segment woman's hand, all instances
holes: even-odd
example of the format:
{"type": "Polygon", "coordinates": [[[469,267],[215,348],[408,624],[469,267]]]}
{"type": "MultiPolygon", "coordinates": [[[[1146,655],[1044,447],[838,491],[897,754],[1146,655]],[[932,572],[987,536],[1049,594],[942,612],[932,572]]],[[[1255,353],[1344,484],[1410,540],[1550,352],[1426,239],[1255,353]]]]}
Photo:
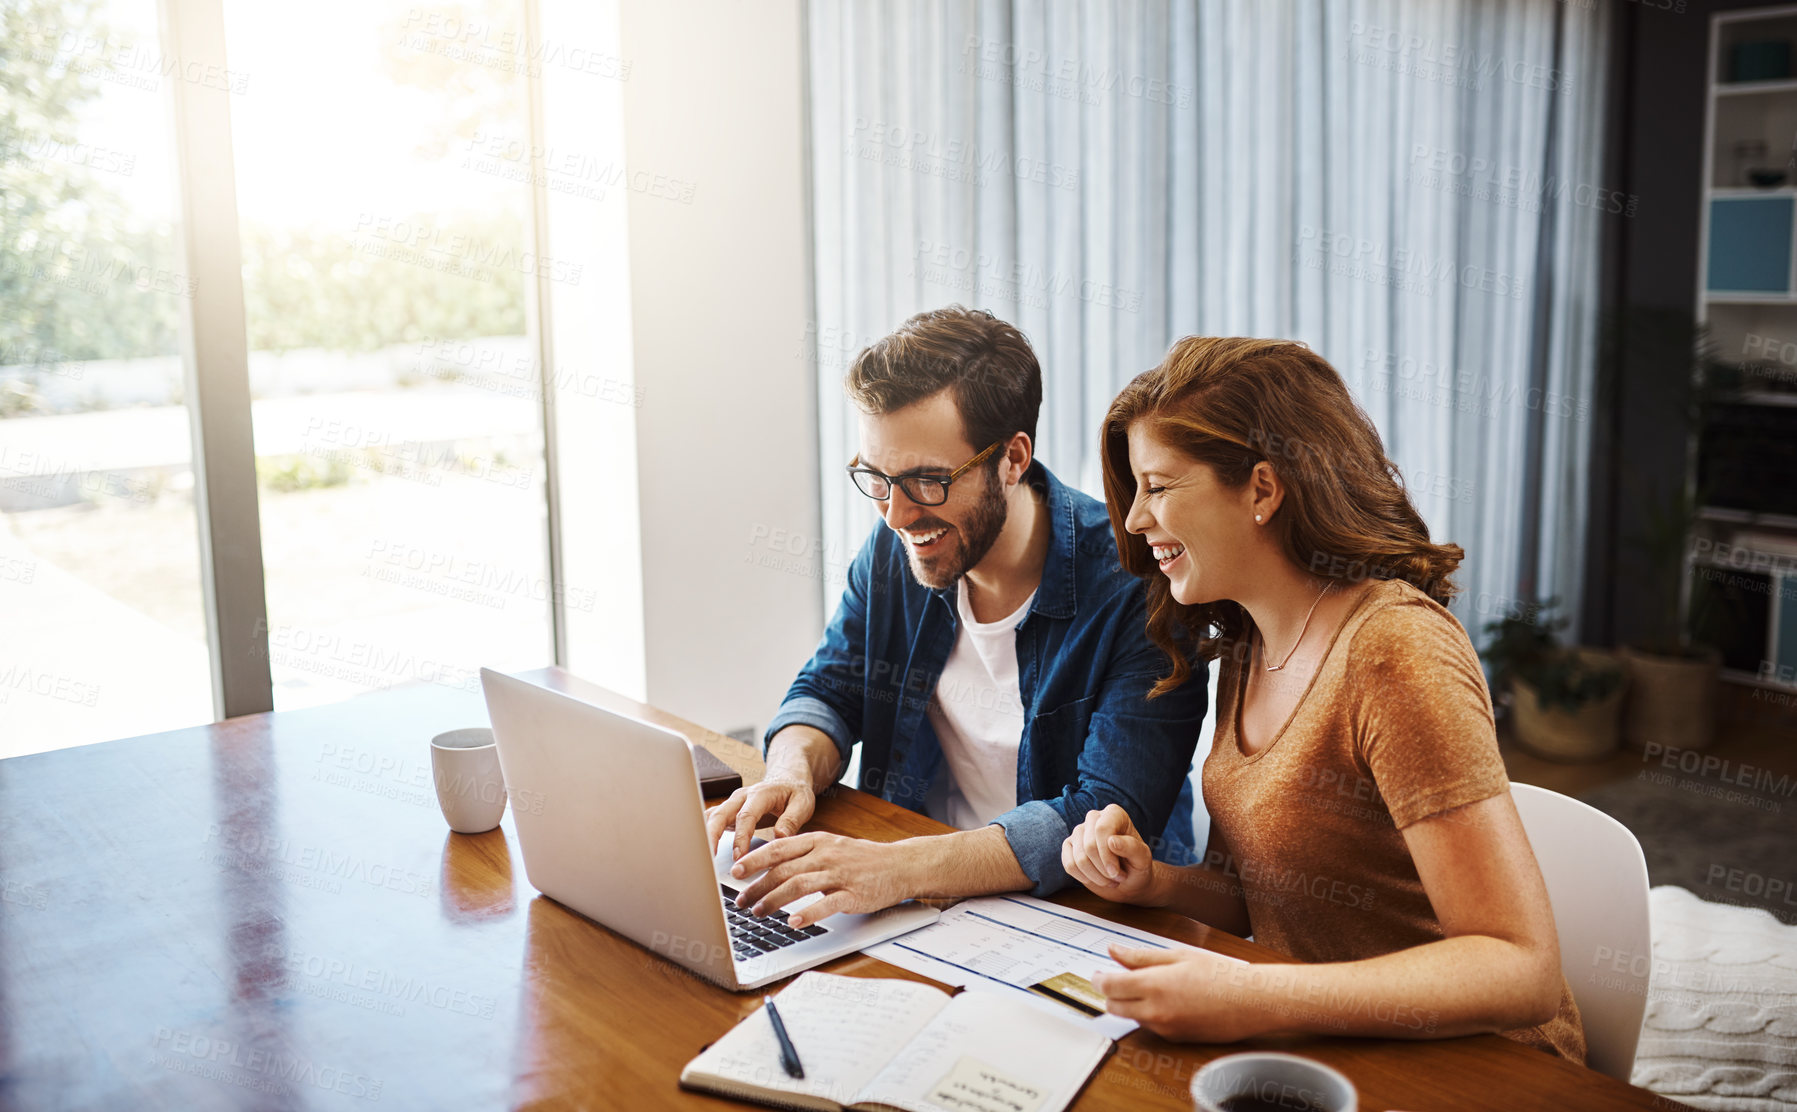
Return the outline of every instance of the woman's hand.
{"type": "Polygon", "coordinates": [[[1155,876],[1151,850],[1135,829],[1127,813],[1120,805],[1111,804],[1102,811],[1089,811],[1085,821],[1073,830],[1062,846],[1062,864],[1068,874],[1095,893],[1115,902],[1149,905],[1159,904],[1155,891],[1155,876]]]}
{"type": "Polygon", "coordinates": [[[1107,1012],[1137,1021],[1141,1026],[1168,1040],[1187,1042],[1232,1042],[1264,1033],[1265,1029],[1257,1020],[1258,1008],[1243,1005],[1251,998],[1240,986],[1249,966],[1206,950],[1163,950],[1111,946],[1111,956],[1128,971],[1097,974],[1092,986],[1105,995],[1107,1012]]]}

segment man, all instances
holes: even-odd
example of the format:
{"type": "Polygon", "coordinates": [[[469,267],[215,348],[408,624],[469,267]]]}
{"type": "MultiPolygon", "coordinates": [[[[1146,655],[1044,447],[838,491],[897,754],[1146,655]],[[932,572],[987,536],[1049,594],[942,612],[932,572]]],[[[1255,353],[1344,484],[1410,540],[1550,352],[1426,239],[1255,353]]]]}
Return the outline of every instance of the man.
{"type": "Polygon", "coordinates": [[[1181,865],[1192,859],[1190,765],[1206,703],[1204,676],[1150,702],[1145,694],[1167,665],[1146,637],[1144,585],[1120,568],[1104,504],[1061,484],[1032,454],[1042,390],[1038,362],[1022,333],[988,313],[953,306],[920,314],[858,355],[844,386],[861,413],[852,479],[884,515],[852,563],[838,611],[767,731],[767,776],[706,812],[711,843],[734,828],[735,876],[768,871],[736,901],[762,915],[816,891],[823,897],[791,916],[797,927],[839,912],[869,912],[917,896],[960,896],[1023,890],[1045,895],[1069,883],[1061,862],[1061,843],[1088,814],[1118,803],[1141,830],[1162,832],[1155,855],[1181,865]],[[859,787],[960,828],[957,833],[882,843],[799,830],[812,815],[816,794],[835,782],[858,740],[862,746],[859,787]],[[753,830],[772,817],[776,841],[749,851],[753,830]]]}

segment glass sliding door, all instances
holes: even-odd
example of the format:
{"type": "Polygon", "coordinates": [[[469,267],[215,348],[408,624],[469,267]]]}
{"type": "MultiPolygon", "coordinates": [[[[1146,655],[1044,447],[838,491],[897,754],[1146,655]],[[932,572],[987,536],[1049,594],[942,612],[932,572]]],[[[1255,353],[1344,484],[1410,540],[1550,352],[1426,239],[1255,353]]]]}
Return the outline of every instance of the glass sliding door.
{"type": "Polygon", "coordinates": [[[10,0],[0,7],[0,758],[205,722],[213,716],[195,506],[191,415],[184,393],[179,336],[195,287],[177,262],[177,182],[171,159],[170,89],[184,74],[162,64],[155,0],[10,0]]]}
{"type": "Polygon", "coordinates": [[[359,692],[419,681],[475,691],[479,665],[516,669],[552,663],[551,602],[590,608],[589,596],[550,581],[540,375],[526,325],[536,275],[578,284],[580,270],[531,251],[528,173],[526,69],[521,3],[499,1],[432,8],[409,1],[321,0],[298,9],[254,0],[224,0],[230,68],[247,76],[247,89],[232,105],[271,666],[276,710],[336,700],[359,692]]]}

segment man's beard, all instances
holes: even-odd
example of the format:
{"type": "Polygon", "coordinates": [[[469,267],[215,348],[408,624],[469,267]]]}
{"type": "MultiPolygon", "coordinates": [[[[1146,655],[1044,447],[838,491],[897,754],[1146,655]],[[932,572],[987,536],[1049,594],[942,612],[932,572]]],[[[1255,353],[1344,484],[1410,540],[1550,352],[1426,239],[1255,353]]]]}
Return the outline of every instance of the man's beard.
{"type": "MultiPolygon", "coordinates": [[[[921,566],[918,558],[907,543],[907,552],[912,573],[919,583],[931,589],[945,589],[984,559],[996,542],[1007,520],[1008,504],[1003,487],[992,473],[987,473],[987,485],[983,496],[970,510],[964,524],[955,528],[955,551],[932,559],[929,568],[921,566]]],[[[949,523],[937,520],[915,523],[907,528],[925,532],[930,526],[944,526],[949,523]]]]}

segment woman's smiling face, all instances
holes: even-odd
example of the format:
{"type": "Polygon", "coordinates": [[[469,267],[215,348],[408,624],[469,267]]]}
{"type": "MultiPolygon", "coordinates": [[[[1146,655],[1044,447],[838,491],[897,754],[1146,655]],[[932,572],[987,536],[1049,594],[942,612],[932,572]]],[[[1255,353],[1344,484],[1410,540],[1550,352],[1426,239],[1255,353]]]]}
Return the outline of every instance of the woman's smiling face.
{"type": "Polygon", "coordinates": [[[1191,606],[1235,597],[1255,557],[1251,482],[1235,490],[1224,485],[1211,466],[1189,457],[1154,434],[1146,420],[1137,420],[1128,428],[1128,455],[1137,490],[1124,522],[1128,532],[1145,537],[1162,573],[1167,576],[1173,600],[1191,606]]]}

